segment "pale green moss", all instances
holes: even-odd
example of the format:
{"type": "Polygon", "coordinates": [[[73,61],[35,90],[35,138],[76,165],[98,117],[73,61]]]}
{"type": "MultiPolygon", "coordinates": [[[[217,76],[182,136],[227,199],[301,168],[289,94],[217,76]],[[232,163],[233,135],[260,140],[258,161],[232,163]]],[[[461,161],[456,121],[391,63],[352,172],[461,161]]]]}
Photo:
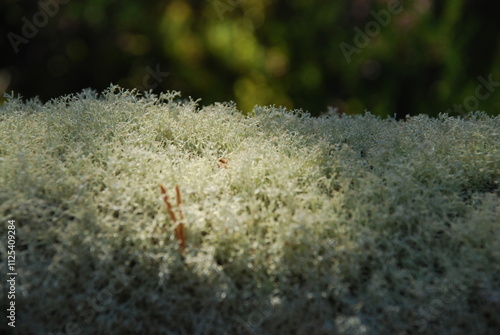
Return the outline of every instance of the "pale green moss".
{"type": "MultiPolygon", "coordinates": [[[[101,96],[89,91],[43,104],[11,98],[0,107],[0,215],[2,232],[7,230],[7,220],[14,219],[17,225],[18,322],[16,329],[22,334],[68,333],[72,326],[83,334],[493,334],[500,330],[500,242],[499,215],[500,118],[473,113],[469,119],[417,116],[400,123],[371,116],[313,118],[304,113],[272,107],[256,107],[252,116],[242,116],[233,104],[218,104],[200,109],[195,101],[179,101],[177,92],[141,97],[113,86],[101,96]],[[174,199],[174,184],[181,185],[188,247],[183,261],[159,190],[159,182],[165,185],[174,199]],[[230,168],[218,168],[218,159],[227,158],[230,168]]],[[[6,242],[2,241],[1,258],[6,260],[6,242]]],[[[8,327],[3,319],[0,329],[8,327]]]]}

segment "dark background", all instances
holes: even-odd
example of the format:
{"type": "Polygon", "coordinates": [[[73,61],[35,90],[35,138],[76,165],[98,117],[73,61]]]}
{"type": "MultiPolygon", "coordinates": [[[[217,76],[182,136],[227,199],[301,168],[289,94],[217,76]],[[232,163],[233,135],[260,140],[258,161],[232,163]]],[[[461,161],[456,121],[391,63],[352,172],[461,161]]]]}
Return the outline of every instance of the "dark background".
{"type": "Polygon", "coordinates": [[[252,112],[254,105],[283,105],[289,108],[301,108],[317,116],[326,111],[328,106],[338,107],[340,113],[357,114],[367,110],[378,115],[396,115],[400,118],[421,113],[435,116],[441,113],[463,115],[470,110],[482,110],[491,115],[499,115],[500,89],[500,1],[474,0],[413,0],[391,1],[381,0],[325,1],[291,0],[203,0],[197,1],[119,0],[60,0],[24,1],[2,0],[0,6],[0,93],[14,91],[26,98],[37,96],[43,101],[90,87],[100,92],[114,82],[125,88],[151,89],[156,93],[168,90],[180,90],[184,97],[202,98],[202,105],[233,99],[244,113],[252,112]],[[400,7],[392,13],[388,10],[399,3],[400,7]],[[346,57],[345,48],[355,51],[346,57]]]}

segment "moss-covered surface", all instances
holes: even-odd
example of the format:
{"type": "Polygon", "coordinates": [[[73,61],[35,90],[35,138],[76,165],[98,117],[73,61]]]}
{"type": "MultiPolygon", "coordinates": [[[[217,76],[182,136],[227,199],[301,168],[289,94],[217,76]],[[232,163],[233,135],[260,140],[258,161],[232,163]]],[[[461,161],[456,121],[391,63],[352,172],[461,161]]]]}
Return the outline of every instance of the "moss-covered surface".
{"type": "MultiPolygon", "coordinates": [[[[200,108],[195,101],[177,99],[177,93],[143,97],[112,87],[101,96],[89,91],[43,104],[12,99],[0,107],[0,226],[4,237],[8,220],[16,220],[17,334],[335,334],[498,334],[500,330],[500,244],[499,213],[500,118],[477,113],[465,119],[442,116],[436,119],[420,116],[398,122],[369,116],[312,118],[305,114],[272,107],[256,107],[252,116],[244,116],[230,103],[200,108]],[[165,185],[174,204],[176,183],[181,188],[187,240],[186,254],[182,258],[158,184],[165,185]],[[227,159],[228,167],[218,164],[220,158],[227,159]]],[[[7,307],[5,280],[1,281],[2,311],[7,307]]],[[[6,274],[6,238],[0,248],[6,274]]],[[[9,329],[4,317],[0,329],[9,329]]]]}

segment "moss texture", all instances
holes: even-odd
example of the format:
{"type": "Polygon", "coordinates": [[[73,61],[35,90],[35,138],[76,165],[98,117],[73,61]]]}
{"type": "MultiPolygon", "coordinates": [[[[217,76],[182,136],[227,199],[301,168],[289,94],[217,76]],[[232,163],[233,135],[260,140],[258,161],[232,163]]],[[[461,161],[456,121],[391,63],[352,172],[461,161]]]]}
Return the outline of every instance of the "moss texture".
{"type": "MultiPolygon", "coordinates": [[[[101,95],[89,90],[42,104],[12,97],[0,107],[0,227],[5,233],[8,220],[16,220],[17,330],[19,334],[452,334],[497,334],[500,330],[500,248],[499,210],[500,118],[477,113],[465,118],[417,116],[403,121],[383,120],[369,114],[353,117],[326,115],[315,119],[304,112],[257,106],[251,116],[243,116],[231,102],[199,108],[196,101],[180,99],[178,92],[143,96],[112,86],[101,95]],[[174,228],[160,193],[160,182],[175,204],[174,184],[182,191],[187,247],[183,257],[174,235],[174,228]]],[[[1,258],[6,260],[6,241],[1,242],[1,258]]],[[[1,292],[6,292],[6,281],[0,282],[1,292]]],[[[2,311],[8,305],[2,295],[2,311]]],[[[0,329],[8,329],[4,317],[0,329]]]]}

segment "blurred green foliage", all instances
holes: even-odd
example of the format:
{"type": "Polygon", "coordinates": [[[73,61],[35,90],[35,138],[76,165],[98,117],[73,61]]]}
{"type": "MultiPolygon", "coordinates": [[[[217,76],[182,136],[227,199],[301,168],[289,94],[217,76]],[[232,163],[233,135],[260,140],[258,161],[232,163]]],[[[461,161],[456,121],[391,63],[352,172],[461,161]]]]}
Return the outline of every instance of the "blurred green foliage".
{"type": "Polygon", "coordinates": [[[0,90],[16,91],[25,96],[39,95],[43,100],[90,87],[101,91],[112,82],[127,88],[152,89],[156,92],[168,90],[180,90],[184,97],[202,98],[203,105],[219,101],[234,100],[245,113],[251,112],[255,105],[281,105],[291,108],[302,108],[316,115],[326,111],[328,106],[336,107],[340,113],[357,114],[368,110],[377,115],[395,115],[400,118],[421,113],[433,115],[446,112],[452,115],[464,114],[470,110],[483,110],[492,115],[499,115],[500,89],[500,2],[456,0],[356,0],[352,1],[258,0],[145,1],[141,0],[118,1],[108,0],[71,1],[65,0],[43,0],[44,7],[35,2],[5,0],[0,6],[3,35],[0,69],[0,90]],[[39,31],[25,43],[18,43],[16,54],[12,34],[22,37],[26,22],[41,23],[39,12],[47,14],[47,23],[35,27],[39,31]]]}

